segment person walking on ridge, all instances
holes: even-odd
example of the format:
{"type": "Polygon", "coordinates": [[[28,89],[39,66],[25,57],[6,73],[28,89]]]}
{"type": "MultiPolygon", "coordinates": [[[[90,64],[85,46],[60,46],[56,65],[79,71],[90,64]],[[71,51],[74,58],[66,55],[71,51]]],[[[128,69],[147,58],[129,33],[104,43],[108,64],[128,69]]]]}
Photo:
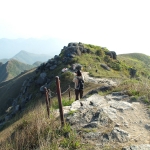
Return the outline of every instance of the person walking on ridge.
{"type": "Polygon", "coordinates": [[[77,100],[81,99],[83,96],[84,81],[84,77],[80,70],[79,70],[75,72],[75,76],[73,80],[73,81],[75,84],[75,100],[77,100]],[[80,95],[80,98],[79,97],[80,95]]]}

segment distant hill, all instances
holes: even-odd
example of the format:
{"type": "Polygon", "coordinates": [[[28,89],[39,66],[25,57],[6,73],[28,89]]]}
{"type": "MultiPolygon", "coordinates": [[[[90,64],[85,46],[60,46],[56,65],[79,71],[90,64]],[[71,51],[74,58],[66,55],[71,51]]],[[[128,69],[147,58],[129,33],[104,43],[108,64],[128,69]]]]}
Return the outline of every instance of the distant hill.
{"type": "Polygon", "coordinates": [[[140,61],[141,61],[150,67],[150,62],[149,64],[150,60],[150,56],[140,53],[131,53],[127,54],[121,54],[118,56],[123,58],[123,56],[126,60],[127,58],[130,59],[134,59],[140,61]]]}
{"type": "Polygon", "coordinates": [[[51,56],[43,54],[36,54],[27,52],[23,50],[21,51],[13,57],[11,58],[14,59],[15,59],[21,62],[32,65],[34,63],[38,61],[40,62],[44,62],[51,58],[51,56]]]}
{"type": "Polygon", "coordinates": [[[36,63],[32,63],[34,64],[32,65],[36,67],[41,65],[43,63],[39,61],[34,62],[36,63]]]}
{"type": "Polygon", "coordinates": [[[24,70],[29,70],[33,68],[34,66],[26,64],[23,63],[13,59],[10,60],[4,64],[1,64],[0,67],[0,83],[4,81],[10,80],[11,79],[15,77],[20,74],[20,73],[26,71],[24,70]]]}
{"type": "Polygon", "coordinates": [[[3,64],[7,62],[9,59],[0,59],[0,62],[4,63],[3,64]]]}
{"type": "Polygon", "coordinates": [[[39,54],[46,54],[51,56],[52,58],[55,55],[59,54],[63,46],[67,44],[68,42],[65,41],[65,40],[53,38],[45,39],[39,39],[33,38],[25,39],[21,38],[17,39],[10,39],[2,38],[4,39],[0,39],[0,51],[1,49],[0,59],[4,59],[5,58],[9,59],[11,58],[16,54],[22,50],[24,50],[32,53],[39,54]]]}
{"type": "MultiPolygon", "coordinates": [[[[34,63],[34,66],[37,66],[41,64],[41,63],[46,61],[52,57],[50,55],[42,54],[36,54],[32,53],[22,50],[21,51],[11,58],[12,59],[18,60],[19,61],[23,63],[33,65],[34,63]]],[[[0,63],[1,62],[4,64],[11,59],[0,59],[0,63]]]]}
{"type": "Polygon", "coordinates": [[[127,54],[122,54],[118,55],[118,60],[122,61],[122,63],[126,64],[126,66],[128,65],[129,67],[133,67],[137,69],[139,73],[139,74],[143,74],[143,73],[147,76],[149,77],[150,75],[150,62],[149,64],[150,60],[150,56],[144,55],[146,54],[138,53],[131,53],[127,54]]]}

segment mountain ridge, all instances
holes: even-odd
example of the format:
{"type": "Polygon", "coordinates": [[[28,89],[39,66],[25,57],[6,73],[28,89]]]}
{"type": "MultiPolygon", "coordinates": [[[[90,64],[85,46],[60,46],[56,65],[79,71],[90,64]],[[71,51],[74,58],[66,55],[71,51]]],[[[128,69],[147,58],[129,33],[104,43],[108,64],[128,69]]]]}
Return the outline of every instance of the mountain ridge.
{"type": "MultiPolygon", "coordinates": [[[[89,150],[98,148],[107,149],[115,148],[122,149],[123,144],[127,146],[141,142],[131,141],[128,143],[129,137],[127,132],[125,132],[125,128],[129,126],[130,120],[124,120],[125,117],[120,117],[117,119],[121,120],[121,124],[114,124],[102,109],[97,110],[97,100],[100,103],[103,99],[107,97],[105,101],[111,104],[110,110],[107,112],[111,115],[116,112],[114,108],[118,111],[119,115],[125,110],[122,108],[131,108],[131,105],[126,102],[139,102],[149,107],[149,86],[144,86],[150,84],[150,82],[148,78],[150,74],[149,68],[143,61],[127,57],[120,57],[113,52],[98,46],[90,45],[92,44],[74,43],[69,43],[68,46],[64,47],[59,55],[52,58],[45,63],[40,65],[36,69],[25,72],[18,77],[7,82],[6,86],[4,83],[0,84],[0,94],[2,95],[0,105],[5,99],[11,105],[3,106],[3,111],[7,108],[7,113],[3,116],[3,120],[11,120],[12,116],[11,115],[16,113],[17,117],[14,120],[6,122],[7,123],[0,128],[4,131],[0,134],[6,136],[1,138],[6,139],[10,147],[16,149],[14,148],[22,149],[23,147],[36,149],[41,147],[47,149],[51,148],[52,149],[85,149],[89,150]],[[63,107],[66,103],[74,105],[77,104],[76,108],[81,107],[82,111],[70,110],[68,114],[70,124],[66,124],[64,127],[60,128],[60,120],[56,117],[59,111],[60,110],[53,111],[53,109],[58,108],[58,102],[56,92],[56,84],[55,77],[59,77],[61,85],[63,107]],[[84,96],[80,101],[74,101],[74,85],[72,81],[73,78],[74,66],[82,68],[82,72],[89,72],[89,77],[85,83],[84,96]],[[47,118],[47,114],[45,102],[45,95],[41,95],[40,90],[40,86],[46,86],[46,84],[52,93],[52,106],[50,118],[47,118]],[[76,122],[80,124],[80,117],[87,126],[79,130],[72,129],[72,125],[76,125],[76,122]],[[134,66],[136,70],[136,74],[132,77],[130,74],[130,70],[131,66],[134,66]],[[68,97],[68,91],[64,94],[69,85],[72,91],[71,100],[68,97]],[[94,93],[98,94],[100,99],[92,100],[89,96],[94,95],[94,93]],[[89,111],[86,113],[85,109],[94,107],[93,112],[89,111]],[[117,81],[117,86],[112,85],[109,81],[117,81]],[[5,92],[9,83],[8,93],[10,91],[9,98],[5,92]],[[62,68],[68,68],[68,71],[62,72],[62,68]],[[7,134],[8,132],[4,129],[11,129],[11,133],[7,134]],[[96,138],[98,140],[98,144],[93,142],[96,138]],[[114,98],[110,102],[110,94],[114,98]],[[20,109],[24,112],[19,116],[20,109]],[[90,138],[91,142],[90,142],[84,139],[90,138]],[[17,89],[12,93],[16,85],[17,89]],[[103,125],[105,130],[101,131],[101,130],[103,125]],[[86,102],[89,97],[89,104],[86,102]],[[112,143],[108,140],[114,140],[112,143]],[[20,78],[24,75],[24,79],[20,78]],[[20,142],[20,139],[25,142],[20,142]],[[95,78],[99,78],[96,81],[95,78]]],[[[141,127],[149,133],[149,124],[141,127]]],[[[147,113],[148,107],[146,107],[147,110],[142,112],[142,114],[147,113]]],[[[145,122],[141,120],[143,126],[145,122]]],[[[136,122],[131,122],[136,126],[136,122]]],[[[137,137],[132,139],[138,140],[137,137]]],[[[134,130],[132,134],[134,138],[134,130]]],[[[4,141],[4,146],[6,145],[4,141]]]]}
{"type": "Polygon", "coordinates": [[[15,54],[12,58],[8,59],[0,59],[0,62],[5,63],[11,59],[15,59],[21,62],[32,65],[34,63],[38,61],[41,61],[41,63],[46,61],[51,58],[51,56],[46,54],[37,54],[28,52],[24,50],[21,50],[19,53],[15,54]]]}
{"type": "Polygon", "coordinates": [[[28,52],[24,50],[22,50],[14,56],[13,55],[12,59],[15,59],[21,62],[32,65],[34,63],[38,61],[44,62],[51,58],[51,56],[44,54],[37,54],[28,52]]]}
{"type": "Polygon", "coordinates": [[[21,73],[22,72],[26,70],[29,70],[33,68],[34,67],[36,67],[31,65],[25,64],[24,63],[17,61],[19,60],[11,59],[9,60],[4,64],[3,63],[0,67],[0,83],[11,79],[15,77],[21,73]]]}
{"type": "Polygon", "coordinates": [[[4,39],[0,39],[0,49],[3,50],[3,53],[1,53],[0,59],[7,58],[7,59],[11,58],[21,50],[29,51],[33,53],[41,54],[41,52],[45,51],[47,55],[50,55],[52,57],[60,52],[61,48],[66,44],[66,41],[64,40],[55,38],[43,39],[32,38],[26,39],[21,38],[17,39],[10,39],[2,38],[4,39]]]}

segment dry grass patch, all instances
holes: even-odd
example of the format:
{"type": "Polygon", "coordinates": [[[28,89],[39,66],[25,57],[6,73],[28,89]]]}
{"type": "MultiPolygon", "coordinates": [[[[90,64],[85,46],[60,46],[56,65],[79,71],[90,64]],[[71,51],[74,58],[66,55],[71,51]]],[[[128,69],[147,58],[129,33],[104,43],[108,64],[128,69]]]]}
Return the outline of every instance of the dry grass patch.
{"type": "Polygon", "coordinates": [[[39,105],[37,105],[25,113],[23,117],[19,120],[15,122],[9,127],[8,128],[3,130],[0,134],[0,150],[22,150],[30,150],[39,148],[41,150],[46,150],[44,149],[52,150],[57,149],[60,147],[68,149],[74,149],[78,148],[78,149],[82,147],[82,145],[79,137],[75,130],[71,129],[71,126],[67,124],[66,123],[64,127],[61,127],[60,119],[58,115],[55,110],[51,109],[50,119],[48,119],[46,108],[45,104],[42,104],[42,102],[39,102],[39,105]]]}

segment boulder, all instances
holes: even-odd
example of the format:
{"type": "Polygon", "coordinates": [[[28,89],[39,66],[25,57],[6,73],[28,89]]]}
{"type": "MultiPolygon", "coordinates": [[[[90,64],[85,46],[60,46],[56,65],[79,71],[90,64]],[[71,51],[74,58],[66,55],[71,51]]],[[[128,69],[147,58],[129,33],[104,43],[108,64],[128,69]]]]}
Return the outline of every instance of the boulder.
{"type": "Polygon", "coordinates": [[[139,145],[133,145],[122,148],[122,150],[150,150],[150,144],[143,144],[139,145]]]}
{"type": "Polygon", "coordinates": [[[100,64],[100,66],[106,70],[110,71],[110,68],[105,64],[100,64]]]}
{"type": "Polygon", "coordinates": [[[111,139],[114,139],[114,141],[119,141],[117,142],[123,143],[129,141],[129,137],[130,137],[128,132],[125,131],[117,127],[115,127],[111,133],[111,139]]]}

